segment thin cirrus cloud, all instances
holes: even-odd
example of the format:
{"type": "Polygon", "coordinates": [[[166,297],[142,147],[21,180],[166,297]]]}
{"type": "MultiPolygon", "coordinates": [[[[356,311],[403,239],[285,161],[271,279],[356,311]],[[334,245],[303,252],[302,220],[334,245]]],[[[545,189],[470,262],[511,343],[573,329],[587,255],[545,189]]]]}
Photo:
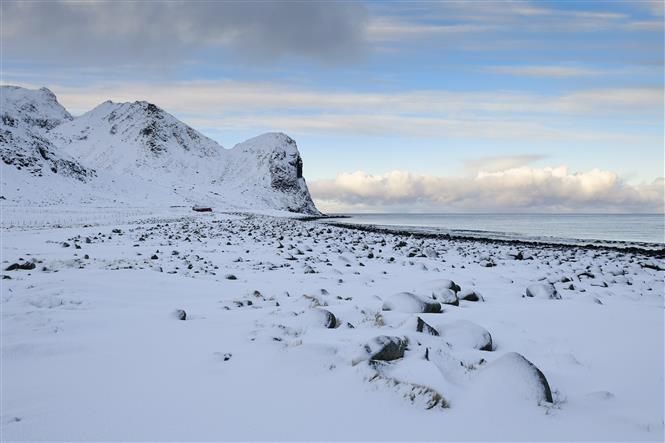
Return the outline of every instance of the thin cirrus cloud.
{"type": "Polygon", "coordinates": [[[638,185],[630,185],[624,182],[613,172],[597,169],[581,172],[571,172],[566,166],[537,168],[521,167],[492,172],[479,172],[475,175],[462,177],[447,176],[419,175],[397,170],[381,175],[373,175],[360,171],[338,174],[335,179],[312,181],[309,186],[317,205],[325,211],[382,210],[426,209],[431,210],[482,212],[489,211],[543,212],[556,211],[621,212],[662,212],[664,208],[664,193],[665,179],[659,178],[650,183],[638,185]]]}
{"type": "Polygon", "coordinates": [[[484,68],[484,71],[492,73],[513,75],[535,77],[558,78],[587,77],[592,76],[605,75],[609,72],[601,70],[589,68],[566,66],[491,66],[484,68]]]}
{"type": "MultiPolygon", "coordinates": [[[[495,140],[543,140],[590,142],[604,141],[630,144],[659,143],[661,135],[652,133],[637,133],[606,125],[602,127],[570,124],[587,118],[599,120],[621,118],[624,114],[650,122],[662,122],[663,88],[629,88],[584,90],[556,95],[546,95],[518,92],[498,92],[412,91],[388,93],[326,91],[300,88],[285,83],[221,81],[207,82],[146,83],[75,87],[49,85],[66,108],[76,115],[87,111],[106,100],[123,101],[147,100],[154,103],[198,129],[216,134],[227,130],[252,132],[269,131],[285,131],[294,135],[301,134],[430,137],[450,137],[495,140]]],[[[44,85],[20,84],[34,88],[44,85]]]]}
{"type": "MultiPolygon", "coordinates": [[[[618,114],[628,112],[637,115],[649,114],[659,116],[663,111],[663,87],[608,88],[580,90],[568,93],[544,94],[505,91],[465,92],[438,90],[415,90],[389,93],[329,91],[318,89],[307,89],[276,82],[256,82],[226,81],[204,82],[190,81],[169,83],[126,83],[107,86],[94,85],[73,87],[58,85],[47,85],[55,92],[66,107],[76,113],[82,113],[107,100],[121,101],[148,100],[174,113],[193,115],[223,114],[245,110],[249,112],[280,111],[280,115],[290,112],[308,111],[337,112],[349,114],[363,113],[388,115],[417,114],[421,117],[474,113],[555,114],[577,116],[581,114],[598,115],[618,114]]],[[[45,85],[18,83],[27,87],[37,87],[45,85]]]]}

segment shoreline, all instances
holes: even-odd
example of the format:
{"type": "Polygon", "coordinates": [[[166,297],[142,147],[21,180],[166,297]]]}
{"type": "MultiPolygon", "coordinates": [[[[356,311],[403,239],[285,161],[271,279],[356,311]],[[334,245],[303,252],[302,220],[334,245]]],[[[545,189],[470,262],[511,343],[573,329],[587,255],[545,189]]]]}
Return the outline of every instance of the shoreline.
{"type": "MultiPolygon", "coordinates": [[[[580,243],[578,244],[548,241],[542,241],[523,239],[504,239],[488,237],[421,231],[417,229],[410,229],[406,226],[399,226],[391,227],[383,225],[336,222],[325,222],[326,225],[374,233],[399,235],[422,239],[453,240],[486,244],[529,247],[549,249],[577,249],[607,251],[641,255],[652,258],[665,258],[665,247],[655,247],[651,249],[647,247],[635,246],[635,242],[601,241],[605,243],[617,243],[616,246],[609,244],[580,243]],[[625,244],[627,246],[620,246],[617,244],[625,244]]],[[[303,218],[302,221],[316,221],[329,218],[325,217],[317,217],[315,218],[303,218]]],[[[588,240],[578,239],[581,243],[588,240]]]]}

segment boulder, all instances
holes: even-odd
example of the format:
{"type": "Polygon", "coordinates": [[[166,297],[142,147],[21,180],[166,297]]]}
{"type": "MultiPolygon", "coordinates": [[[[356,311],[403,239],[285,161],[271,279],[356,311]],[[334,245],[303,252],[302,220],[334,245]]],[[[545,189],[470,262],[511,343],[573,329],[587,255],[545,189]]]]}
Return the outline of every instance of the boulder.
{"type": "Polygon", "coordinates": [[[408,345],[408,338],[389,336],[378,336],[373,339],[364,346],[364,351],[371,361],[390,361],[402,358],[408,345]]]}
{"type": "Polygon", "coordinates": [[[337,327],[337,320],[334,314],[327,310],[319,308],[313,308],[305,312],[305,318],[309,326],[316,326],[331,329],[337,327]]]}
{"type": "Polygon", "coordinates": [[[515,400],[522,400],[538,404],[542,402],[553,403],[553,398],[549,384],[544,374],[532,363],[519,353],[511,352],[504,355],[487,366],[479,373],[476,382],[485,392],[485,397],[498,399],[503,405],[508,405],[515,400]]]}
{"type": "Polygon", "coordinates": [[[554,285],[547,283],[535,283],[528,286],[525,293],[526,297],[542,298],[549,299],[561,299],[561,297],[558,293],[554,285]]]}
{"type": "Polygon", "coordinates": [[[479,293],[475,291],[470,289],[466,289],[466,290],[460,292],[458,296],[460,300],[468,301],[473,302],[483,302],[484,298],[479,293]]]}
{"type": "Polygon", "coordinates": [[[437,313],[441,312],[441,307],[440,303],[433,300],[424,298],[409,292],[402,292],[390,296],[383,304],[382,310],[387,311],[395,311],[409,313],[437,313]]]}
{"type": "Polygon", "coordinates": [[[459,348],[475,349],[485,351],[492,351],[493,345],[491,334],[482,327],[475,323],[465,320],[460,320],[447,324],[437,325],[437,329],[440,336],[454,347],[459,348]]]}
{"type": "Polygon", "coordinates": [[[440,288],[450,289],[456,293],[460,291],[461,287],[453,281],[452,280],[444,279],[439,279],[441,280],[436,280],[437,283],[440,288]]]}
{"type": "Polygon", "coordinates": [[[33,262],[26,262],[22,263],[14,263],[9,266],[5,269],[6,271],[23,270],[32,270],[36,268],[36,264],[33,262]]]}
{"type": "Polygon", "coordinates": [[[174,315],[178,320],[182,320],[182,321],[186,320],[187,315],[185,311],[181,309],[177,309],[174,313],[174,315]]]}
{"type": "Polygon", "coordinates": [[[459,301],[458,297],[455,292],[451,289],[447,288],[440,288],[433,290],[432,295],[435,300],[442,304],[457,306],[459,305],[459,301]]]}
{"type": "Polygon", "coordinates": [[[433,327],[427,323],[419,317],[417,317],[416,324],[416,331],[418,332],[425,333],[430,335],[437,336],[439,335],[439,332],[433,327]]]}

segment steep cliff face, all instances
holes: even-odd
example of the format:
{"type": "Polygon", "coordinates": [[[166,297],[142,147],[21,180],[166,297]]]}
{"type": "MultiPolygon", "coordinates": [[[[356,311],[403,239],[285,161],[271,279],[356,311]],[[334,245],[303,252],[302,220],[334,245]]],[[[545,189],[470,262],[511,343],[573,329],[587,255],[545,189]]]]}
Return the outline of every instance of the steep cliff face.
{"type": "MultiPolygon", "coordinates": [[[[25,188],[29,175],[43,176],[45,170],[74,178],[82,184],[73,190],[57,183],[52,187],[54,191],[63,189],[56,201],[71,200],[99,201],[141,205],[171,205],[205,203],[227,209],[282,210],[308,214],[319,214],[311,198],[302,174],[303,166],[295,141],[282,133],[270,133],[253,138],[228,150],[155,105],[147,102],[117,103],[107,101],[79,117],[73,118],[57,101],[54,94],[45,89],[33,91],[15,87],[4,87],[1,144],[4,165],[14,167],[9,179],[2,183],[13,190],[20,181],[25,188]]],[[[53,199],[48,193],[40,197],[47,200],[53,199]]],[[[14,201],[20,201],[20,195],[14,195],[14,201]]]]}
{"type": "Polygon", "coordinates": [[[233,147],[229,152],[229,161],[223,179],[228,184],[234,183],[238,187],[253,191],[256,196],[272,206],[284,207],[289,211],[310,214],[319,214],[312,200],[303,175],[303,163],[295,141],[283,133],[267,133],[248,140],[233,147]],[[251,179],[259,176],[258,180],[251,179]]]}

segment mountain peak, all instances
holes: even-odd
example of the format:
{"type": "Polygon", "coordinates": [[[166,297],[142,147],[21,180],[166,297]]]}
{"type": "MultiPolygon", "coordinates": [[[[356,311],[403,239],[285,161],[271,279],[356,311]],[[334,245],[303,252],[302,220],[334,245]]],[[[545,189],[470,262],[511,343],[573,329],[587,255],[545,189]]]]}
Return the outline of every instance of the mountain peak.
{"type": "Polygon", "coordinates": [[[281,132],[266,133],[250,139],[227,150],[156,105],[145,100],[123,103],[105,102],[75,119],[58,103],[55,94],[48,89],[30,90],[18,87],[2,87],[3,115],[0,130],[3,177],[10,177],[8,197],[16,201],[51,201],[56,193],[62,201],[80,198],[89,201],[102,200],[144,205],[166,204],[177,205],[199,202],[230,209],[281,210],[319,215],[309,193],[302,172],[302,162],[295,140],[281,132]],[[76,177],[80,184],[63,181],[59,176],[76,177]]]}

